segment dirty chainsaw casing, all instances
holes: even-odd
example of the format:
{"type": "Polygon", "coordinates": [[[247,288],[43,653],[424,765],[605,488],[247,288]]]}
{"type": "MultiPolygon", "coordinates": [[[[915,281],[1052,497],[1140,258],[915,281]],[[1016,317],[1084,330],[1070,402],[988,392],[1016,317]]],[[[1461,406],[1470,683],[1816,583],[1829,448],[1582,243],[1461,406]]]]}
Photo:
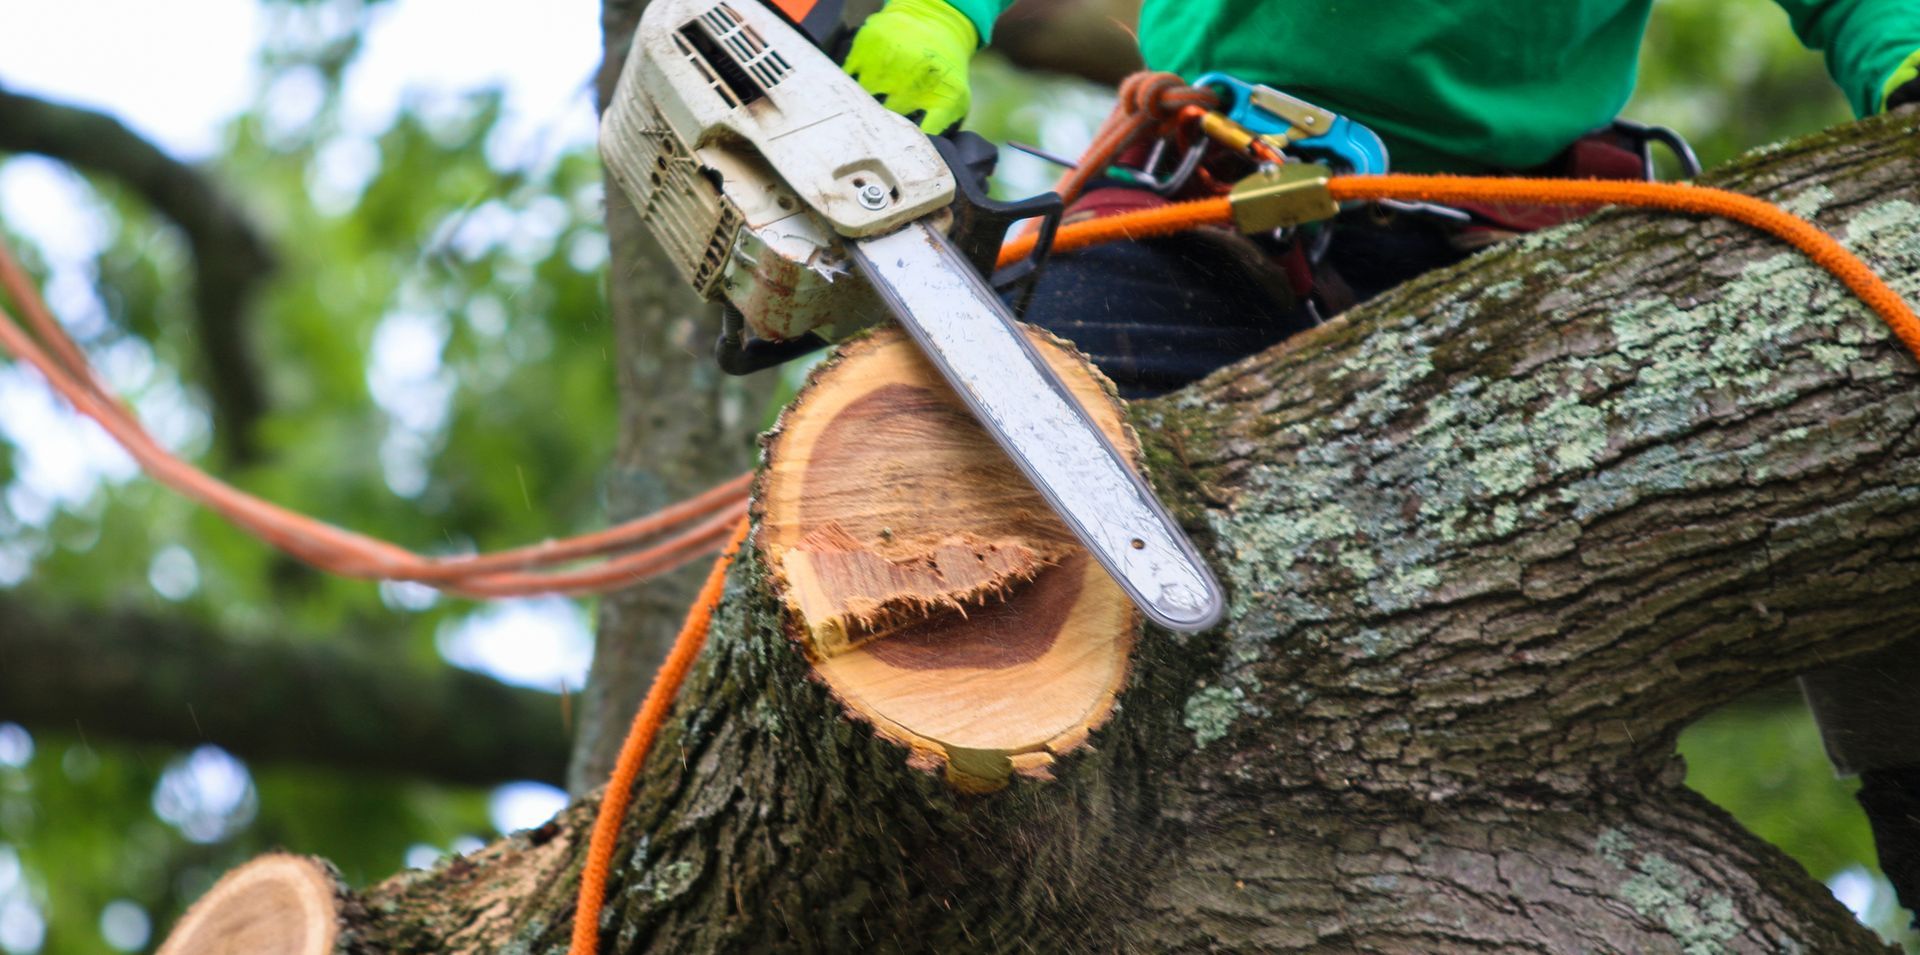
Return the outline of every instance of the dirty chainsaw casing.
{"type": "Polygon", "coordinates": [[[1007,304],[986,280],[1008,223],[1046,207],[1043,244],[1058,221],[1057,196],[1026,204],[995,204],[952,170],[969,166],[963,139],[936,141],[874,99],[807,35],[755,0],[658,0],[646,7],[614,98],[602,121],[601,150],[608,169],[681,273],[704,298],[725,300],[726,326],[715,351],[722,368],[736,374],[767,366],[824,342],[816,329],[839,334],[889,317],[898,320],[964,403],[1068,527],[1151,620],[1176,630],[1204,630],[1219,619],[1225,602],[1220,586],[1166,510],[1034,348],[1007,304]]]}
{"type": "Polygon", "coordinates": [[[777,14],[753,0],[657,0],[647,6],[626,67],[602,122],[600,148],[607,168],[682,275],[701,296],[731,302],[755,337],[779,343],[829,325],[839,335],[887,316],[868,283],[847,280],[851,265],[841,239],[876,235],[945,210],[956,196],[956,180],[933,143],[908,119],[876,107],[871,95],[810,45],[787,56],[768,37],[806,42],[777,14]]]}

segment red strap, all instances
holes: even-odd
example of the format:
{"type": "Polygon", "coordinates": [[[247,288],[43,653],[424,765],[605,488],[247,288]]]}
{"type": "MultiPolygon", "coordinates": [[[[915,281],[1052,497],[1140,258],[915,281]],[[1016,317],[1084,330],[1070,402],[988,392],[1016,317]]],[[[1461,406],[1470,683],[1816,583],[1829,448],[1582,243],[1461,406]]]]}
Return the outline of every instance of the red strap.
{"type": "MultiPolygon", "coordinates": [[[[1638,154],[1619,145],[1611,131],[1600,131],[1577,140],[1553,160],[1529,174],[1553,178],[1618,180],[1635,181],[1643,179],[1644,171],[1638,154]]],[[[1599,206],[1560,206],[1517,203],[1467,202],[1456,205],[1485,218],[1497,229],[1514,232],[1532,232],[1572,221],[1593,212],[1599,206]]]]}
{"type": "Polygon", "coordinates": [[[817,4],[819,0],[770,0],[771,4],[787,17],[792,22],[801,23],[817,4]]]}

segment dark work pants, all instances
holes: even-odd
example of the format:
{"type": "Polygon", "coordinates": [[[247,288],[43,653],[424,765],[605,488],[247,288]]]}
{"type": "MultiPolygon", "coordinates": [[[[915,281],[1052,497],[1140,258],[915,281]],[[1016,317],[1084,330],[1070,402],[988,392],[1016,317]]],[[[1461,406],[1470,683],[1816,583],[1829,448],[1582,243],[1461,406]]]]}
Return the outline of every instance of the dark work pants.
{"type": "Polygon", "coordinates": [[[1862,784],[1857,796],[1869,819],[1881,865],[1900,901],[1920,925],[1920,638],[1912,638],[1874,653],[1802,676],[1800,685],[1818,723],[1828,753],[1839,773],[1858,775],[1862,784]]]}
{"type": "MultiPolygon", "coordinates": [[[[1323,299],[1310,306],[1292,293],[1282,272],[1251,241],[1221,233],[1202,232],[1138,242],[1115,242],[1052,258],[1038,280],[1024,319],[1073,342],[1130,398],[1151,397],[1181,387],[1215,369],[1266,349],[1332,315],[1323,299]]],[[[1440,229],[1424,222],[1382,223],[1363,211],[1341,216],[1323,260],[1350,286],[1354,300],[1365,300],[1416,275],[1464,259],[1440,229]]]]}

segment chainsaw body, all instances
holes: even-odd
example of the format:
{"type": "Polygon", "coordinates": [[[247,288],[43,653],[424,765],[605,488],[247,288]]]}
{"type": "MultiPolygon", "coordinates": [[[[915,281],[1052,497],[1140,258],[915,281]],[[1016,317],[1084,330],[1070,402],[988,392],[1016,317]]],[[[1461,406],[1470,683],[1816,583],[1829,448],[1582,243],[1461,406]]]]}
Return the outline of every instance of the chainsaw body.
{"type": "Polygon", "coordinates": [[[873,98],[807,35],[757,0],[654,0],[644,12],[613,101],[602,119],[601,151],[607,167],[682,275],[703,298],[724,300],[726,323],[715,355],[726,371],[748,372],[823,343],[815,329],[838,333],[890,317],[900,322],[933,366],[1063,521],[1149,618],[1175,630],[1202,630],[1218,620],[1225,604],[1221,588],[1167,512],[1033,347],[999,292],[987,282],[1008,223],[1037,214],[1047,216],[1034,261],[1043,256],[1060,208],[1055,195],[1015,204],[993,203],[965,170],[978,139],[935,140],[873,98]]]}
{"type": "Polygon", "coordinates": [[[603,119],[600,149],[610,172],[687,282],[704,298],[729,301],[754,336],[771,341],[792,340],[824,325],[846,331],[885,317],[865,283],[846,280],[850,265],[841,239],[876,235],[944,210],[955,198],[956,181],[936,148],[909,120],[889,112],[776,13],[753,0],[657,0],[646,7],[614,99],[603,119]]]}

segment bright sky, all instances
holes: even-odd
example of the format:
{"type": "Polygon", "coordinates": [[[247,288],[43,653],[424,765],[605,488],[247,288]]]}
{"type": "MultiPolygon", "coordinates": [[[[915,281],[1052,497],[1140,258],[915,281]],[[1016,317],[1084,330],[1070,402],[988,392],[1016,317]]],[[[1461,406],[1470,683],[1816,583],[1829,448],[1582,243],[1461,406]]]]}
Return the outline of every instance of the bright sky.
{"type": "MultiPolygon", "coordinates": [[[[268,37],[334,35],[348,22],[340,4],[265,9],[255,0],[194,0],[191,6],[138,0],[0,0],[0,86],[106,110],[182,159],[206,157],[219,147],[221,125],[261,95],[256,53],[268,37]]],[[[534,165],[563,149],[592,141],[594,122],[588,84],[600,56],[597,0],[556,0],[538,5],[510,0],[396,0],[381,6],[344,83],[348,136],[339,166],[351,167],[353,137],[372,138],[388,126],[406,98],[427,100],[494,85],[507,91],[506,133],[495,140],[496,161],[534,165]]],[[[15,368],[0,369],[0,431],[21,447],[21,478],[8,493],[14,512],[44,518],[57,506],[77,506],[101,485],[133,479],[132,464],[91,424],[77,422],[52,399],[36,376],[15,368]]],[[[107,236],[84,184],[55,163],[28,158],[0,166],[0,217],[35,238],[53,261],[47,291],[56,310],[77,327],[100,319],[85,264],[107,236]]],[[[587,640],[580,617],[565,602],[543,601],[482,613],[445,643],[458,662],[522,683],[581,685],[587,640]],[[511,630],[513,640],[489,630],[511,630]]],[[[370,385],[395,407],[418,409],[445,405],[444,389],[436,379],[438,348],[418,349],[417,316],[396,315],[376,338],[370,385]],[[412,370],[396,380],[391,369],[412,370]]],[[[140,411],[173,447],[190,447],[205,435],[181,392],[156,379],[152,362],[131,354],[107,372],[118,386],[148,391],[140,411]]],[[[178,600],[195,586],[191,555],[168,551],[157,562],[151,579],[161,596],[178,600]]],[[[295,80],[265,93],[275,122],[298,122],[317,105],[315,93],[295,80]]],[[[0,584],[18,580],[27,565],[0,540],[0,584]]]]}
{"type": "MultiPolygon", "coordinates": [[[[256,52],[268,35],[333,34],[345,23],[339,4],[319,2],[297,11],[263,9],[258,0],[0,0],[0,87],[105,110],[181,159],[205,158],[217,150],[222,125],[260,96],[256,52]]],[[[382,5],[344,87],[349,135],[370,138],[388,126],[406,97],[432,98],[495,85],[507,91],[505,133],[489,144],[494,161],[532,166],[564,149],[592,141],[594,124],[589,84],[600,55],[598,0],[395,0],[382,5]]],[[[101,485],[135,479],[131,463],[90,423],[79,422],[52,399],[37,376],[10,366],[0,367],[0,432],[20,447],[20,478],[7,494],[15,513],[48,516],[54,507],[80,505],[101,485]]],[[[0,218],[35,239],[52,261],[47,291],[54,307],[78,330],[99,319],[86,264],[106,236],[85,185],[50,161],[19,159],[0,165],[0,218]]],[[[582,685],[591,645],[583,613],[570,601],[546,599],[487,607],[441,637],[448,659],[517,683],[553,688],[582,685]]],[[[106,360],[108,379],[123,388],[161,386],[139,409],[171,447],[192,447],[205,430],[180,390],[156,379],[151,355],[128,354],[106,360]]],[[[530,784],[502,788],[493,799],[494,822],[503,829],[535,825],[562,804],[561,793],[530,784]]],[[[180,599],[198,585],[191,554],[173,547],[158,555],[149,579],[162,598],[180,599]]],[[[233,772],[212,757],[196,754],[194,782],[176,801],[184,807],[233,795],[233,772]]],[[[315,91],[295,81],[269,91],[272,121],[297,124],[315,105],[315,91]]],[[[28,564],[0,533],[0,587],[20,580],[28,564]]],[[[375,349],[376,368],[408,367],[419,358],[375,349]]],[[[420,605],[420,594],[395,590],[396,606],[420,605]]],[[[343,175],[352,176],[353,143],[341,148],[343,175]]],[[[413,339],[396,332],[380,337],[398,350],[413,339]]],[[[0,909],[12,904],[0,887],[0,909]]],[[[0,918],[13,931],[25,923],[0,918]]]]}
{"type": "MultiPolygon", "coordinates": [[[[219,125],[253,99],[258,78],[253,56],[269,30],[333,33],[341,21],[337,4],[316,3],[310,12],[264,12],[257,0],[191,0],[190,4],[129,0],[0,0],[0,84],[106,109],[177,155],[202,158],[216,149],[219,125]]],[[[382,128],[407,91],[458,91],[498,83],[509,91],[509,112],[536,128],[567,118],[568,134],[591,133],[591,101],[582,95],[599,59],[598,3],[593,0],[395,0],[380,7],[366,46],[348,81],[352,115],[382,128]]]]}

